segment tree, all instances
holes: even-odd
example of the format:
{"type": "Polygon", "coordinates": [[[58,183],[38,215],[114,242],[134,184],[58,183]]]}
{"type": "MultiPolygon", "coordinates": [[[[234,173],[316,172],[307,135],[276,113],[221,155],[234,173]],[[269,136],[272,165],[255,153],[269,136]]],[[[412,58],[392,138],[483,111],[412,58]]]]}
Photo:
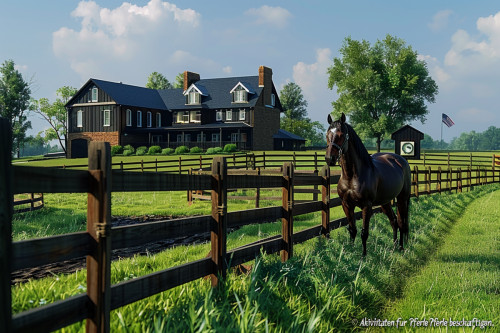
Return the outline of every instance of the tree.
{"type": "Polygon", "coordinates": [[[313,122],[307,115],[307,102],[304,98],[301,88],[295,83],[291,82],[286,84],[280,92],[280,101],[284,111],[284,115],[280,120],[280,127],[285,130],[300,136],[306,139],[306,146],[315,145],[322,145],[324,142],[324,128],[320,122],[316,121],[313,122]]]}
{"type": "Polygon", "coordinates": [[[184,73],[179,73],[175,78],[175,83],[173,84],[173,88],[183,88],[184,86],[184,73]]]}
{"type": "Polygon", "coordinates": [[[27,113],[29,105],[31,91],[28,83],[23,78],[20,72],[15,69],[15,65],[13,60],[6,60],[0,68],[0,116],[10,120],[13,136],[13,150],[17,152],[18,158],[20,149],[26,140],[26,131],[31,128],[31,122],[27,120],[27,113]]]}
{"type": "Polygon", "coordinates": [[[423,60],[419,60],[417,53],[401,39],[387,35],[383,41],[378,40],[372,47],[366,40],[356,41],[347,36],[340,50],[341,58],[334,58],[333,65],[328,70],[329,77],[328,88],[336,87],[339,98],[332,103],[334,109],[333,113],[338,116],[343,112],[349,115],[350,121],[361,137],[376,137],[377,151],[380,151],[380,143],[386,137],[406,123],[416,120],[425,121],[428,110],[425,102],[433,103],[438,90],[437,84],[429,75],[426,64],[423,60]]]}
{"type": "Polygon", "coordinates": [[[44,139],[48,142],[54,140],[58,140],[61,147],[66,154],[66,140],[68,128],[67,127],[67,112],[65,106],[69,99],[76,94],[77,89],[69,86],[65,86],[60,88],[56,91],[57,97],[56,101],[51,104],[47,98],[40,98],[42,99],[32,101],[31,109],[38,114],[49,123],[50,127],[44,131],[44,139]]]}
{"type": "Polygon", "coordinates": [[[155,89],[171,89],[173,88],[171,84],[165,76],[160,73],[156,72],[154,72],[149,75],[148,80],[146,84],[146,88],[155,89]]]}

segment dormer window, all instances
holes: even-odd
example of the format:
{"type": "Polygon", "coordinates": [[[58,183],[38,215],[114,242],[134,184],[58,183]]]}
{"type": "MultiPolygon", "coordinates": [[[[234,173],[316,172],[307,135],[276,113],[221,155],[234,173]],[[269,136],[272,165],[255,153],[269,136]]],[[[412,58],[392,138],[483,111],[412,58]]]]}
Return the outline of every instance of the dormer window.
{"type": "Polygon", "coordinates": [[[184,94],[186,98],[186,105],[200,105],[201,103],[201,96],[208,96],[208,94],[203,86],[199,85],[199,86],[192,84],[184,93],[184,94]]]}
{"type": "Polygon", "coordinates": [[[94,102],[98,102],[98,89],[97,87],[93,87],[91,91],[91,101],[94,102]]]}
{"type": "Polygon", "coordinates": [[[254,94],[254,92],[250,87],[248,83],[246,83],[238,82],[238,83],[230,92],[232,96],[232,102],[235,103],[247,103],[248,101],[248,94],[254,94]]]}

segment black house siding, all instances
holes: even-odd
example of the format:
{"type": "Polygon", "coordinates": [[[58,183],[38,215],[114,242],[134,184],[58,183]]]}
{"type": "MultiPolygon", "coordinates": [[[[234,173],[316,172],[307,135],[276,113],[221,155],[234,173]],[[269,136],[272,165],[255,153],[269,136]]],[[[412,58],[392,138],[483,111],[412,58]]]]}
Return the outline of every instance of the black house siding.
{"type": "Polygon", "coordinates": [[[98,88],[98,101],[96,102],[92,102],[92,89],[97,86],[93,84],[90,84],[82,90],[76,98],[74,102],[74,104],[90,103],[111,103],[115,101],[107,94],[102,90],[98,88]]]}
{"type": "Polygon", "coordinates": [[[89,105],[91,106],[72,107],[69,113],[69,133],[90,132],[113,132],[119,130],[119,125],[118,106],[114,105],[107,105],[103,106],[95,105],[89,105]],[[110,110],[110,126],[104,126],[104,110],[110,110]],[[83,118],[82,127],[77,127],[77,114],[79,110],[83,111],[83,118]]]}

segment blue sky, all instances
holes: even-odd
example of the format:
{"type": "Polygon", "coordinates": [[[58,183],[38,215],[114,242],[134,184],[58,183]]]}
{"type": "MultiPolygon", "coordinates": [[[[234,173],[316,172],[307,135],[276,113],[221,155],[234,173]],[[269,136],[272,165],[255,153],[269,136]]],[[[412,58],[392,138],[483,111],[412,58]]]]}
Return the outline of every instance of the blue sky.
{"type": "MultiPolygon", "coordinates": [[[[440,137],[441,113],[446,113],[455,121],[455,126],[444,129],[443,138],[447,141],[465,131],[483,131],[492,125],[500,128],[500,116],[498,98],[500,90],[500,3],[496,1],[337,1],[214,1],[198,0],[169,2],[160,0],[127,2],[119,1],[62,1],[12,1],[0,0],[0,62],[12,58],[25,79],[33,79],[33,97],[55,99],[55,90],[64,85],[80,88],[90,77],[144,86],[151,71],[162,72],[171,82],[179,72],[186,70],[197,72],[204,78],[256,75],[260,64],[273,68],[273,78],[278,91],[288,82],[293,81],[300,85],[309,104],[308,113],[311,118],[326,124],[326,114],[332,110],[331,102],[337,98],[335,91],[327,88],[327,70],[346,36],[374,42],[388,34],[402,38],[418,52],[420,57],[426,61],[431,75],[440,88],[435,103],[429,105],[430,112],[425,123],[416,122],[411,125],[436,139],[440,137]]],[[[47,126],[34,114],[32,135],[47,126]]]]}

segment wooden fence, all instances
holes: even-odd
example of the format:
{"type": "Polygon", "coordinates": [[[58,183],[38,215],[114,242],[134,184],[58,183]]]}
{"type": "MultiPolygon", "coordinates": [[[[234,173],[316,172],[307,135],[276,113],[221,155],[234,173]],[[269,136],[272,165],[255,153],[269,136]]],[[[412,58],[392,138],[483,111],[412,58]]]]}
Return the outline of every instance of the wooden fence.
{"type": "Polygon", "coordinates": [[[36,194],[34,193],[28,193],[30,194],[26,194],[30,197],[26,199],[20,198],[22,199],[14,199],[13,206],[14,207],[21,206],[25,206],[29,205],[29,207],[20,208],[18,209],[14,209],[13,213],[20,213],[37,210],[43,208],[44,206],[44,200],[43,193],[36,194]]]}
{"type": "MultiPolygon", "coordinates": [[[[345,218],[330,221],[330,208],[341,205],[340,198],[331,199],[331,184],[338,182],[339,176],[330,174],[330,168],[324,165],[318,175],[295,174],[292,162],[282,163],[282,175],[232,175],[228,170],[228,158],[217,157],[212,160],[211,174],[178,174],[159,172],[132,172],[111,169],[110,145],[106,143],[92,142],[89,147],[89,159],[88,170],[53,169],[40,167],[11,166],[9,145],[0,145],[0,180],[5,186],[0,189],[0,310],[0,332],[46,332],[58,329],[85,319],[87,332],[108,332],[110,328],[110,311],[210,274],[213,286],[226,276],[227,268],[255,259],[261,252],[272,253],[280,252],[283,262],[293,256],[293,245],[321,235],[327,236],[330,231],[346,224],[345,218]],[[88,193],[87,231],[12,243],[12,199],[14,194],[31,192],[58,193],[88,193]],[[10,271],[77,258],[87,256],[87,292],[11,316],[11,288],[10,271]],[[158,191],[186,191],[192,189],[211,190],[212,208],[210,215],[111,228],[111,192],[158,191]],[[211,236],[211,256],[113,285],[110,281],[111,251],[160,240],[190,235],[208,231],[211,236]],[[227,212],[228,188],[257,188],[280,188],[282,192],[282,206],[227,212]],[[280,220],[282,224],[282,234],[227,251],[226,240],[228,228],[280,220]],[[313,185],[321,186],[321,201],[294,203],[294,187],[313,185]],[[293,226],[294,216],[321,211],[321,224],[295,233],[293,226]]],[[[488,169],[441,172],[437,182],[432,179],[432,171],[416,169],[412,171],[416,196],[427,193],[420,188],[439,184],[440,192],[454,189],[458,191],[471,186],[500,181],[500,170],[488,169]]],[[[0,127],[1,142],[10,142],[9,123],[2,120],[0,127]]]]}
{"type": "MultiPolygon", "coordinates": [[[[310,169],[318,170],[325,163],[324,154],[299,152],[301,153],[294,152],[290,154],[281,154],[274,152],[269,153],[264,152],[260,153],[234,153],[230,155],[226,155],[228,169],[247,169],[256,170],[257,168],[264,169],[281,168],[284,161],[293,163],[295,169],[310,169]]],[[[191,156],[180,156],[175,159],[167,159],[157,158],[153,161],[144,161],[122,162],[112,163],[112,169],[119,169],[125,171],[144,171],[188,173],[190,169],[209,171],[214,157],[209,156],[191,156]]],[[[495,166],[500,167],[500,155],[485,156],[480,154],[438,153],[423,153],[421,160],[410,160],[410,164],[421,166],[434,166],[461,167],[484,167],[495,166]]],[[[80,169],[87,168],[87,165],[65,165],[60,168],[80,169]]],[[[333,170],[340,170],[336,166],[333,170]]]]}

